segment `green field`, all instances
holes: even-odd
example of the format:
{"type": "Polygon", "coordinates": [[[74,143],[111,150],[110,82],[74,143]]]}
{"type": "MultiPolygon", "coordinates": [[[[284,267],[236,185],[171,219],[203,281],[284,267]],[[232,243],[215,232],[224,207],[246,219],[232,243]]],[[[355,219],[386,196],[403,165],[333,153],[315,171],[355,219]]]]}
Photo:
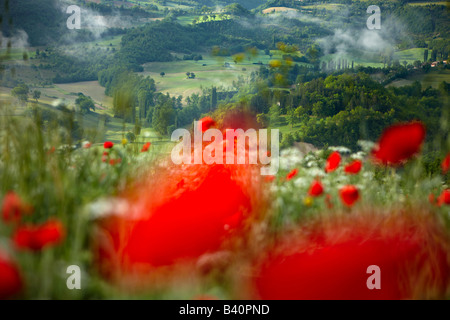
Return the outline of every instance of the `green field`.
{"type": "Polygon", "coordinates": [[[430,1],[426,2],[416,2],[408,3],[409,5],[414,6],[418,6],[435,5],[441,5],[443,6],[448,5],[448,2],[444,1],[430,1]]]}
{"type": "Polygon", "coordinates": [[[81,92],[86,95],[91,97],[95,102],[106,107],[112,108],[113,104],[113,98],[106,96],[104,92],[105,88],[101,86],[97,81],[86,81],[82,82],[63,84],[58,84],[54,87],[64,90],[65,95],[70,95],[74,93],[78,93],[81,92]]]}
{"type": "MultiPolygon", "coordinates": [[[[343,59],[347,59],[349,62],[354,61],[354,66],[375,67],[382,67],[385,65],[381,62],[383,57],[379,54],[372,52],[368,52],[365,54],[354,54],[350,53],[346,54],[332,54],[324,55],[320,60],[327,62],[331,60],[337,61],[339,58],[343,59]]],[[[423,61],[424,54],[425,48],[413,48],[400,51],[396,51],[394,54],[394,60],[398,60],[402,65],[405,60],[409,64],[413,64],[416,60],[423,61]]]]}
{"type": "Polygon", "coordinates": [[[383,63],[380,62],[373,58],[369,58],[369,56],[363,55],[341,54],[336,54],[338,53],[334,54],[331,54],[325,55],[320,59],[322,63],[323,61],[328,62],[332,59],[335,63],[336,62],[340,59],[347,59],[348,62],[351,67],[352,60],[354,63],[354,67],[360,66],[369,67],[383,67],[383,63]]]}
{"type": "Polygon", "coordinates": [[[250,76],[251,72],[259,69],[259,65],[254,65],[253,62],[258,62],[267,63],[270,57],[261,55],[250,60],[246,59],[241,63],[235,64],[231,57],[214,57],[208,54],[203,54],[204,59],[196,62],[192,60],[186,60],[167,62],[153,62],[145,64],[143,75],[150,76],[155,80],[158,91],[165,92],[176,96],[181,95],[185,98],[190,94],[201,92],[201,87],[221,86],[227,88],[231,87],[234,81],[238,80],[239,76],[243,76],[245,78],[250,76]],[[192,72],[196,75],[195,79],[187,79],[186,72],[192,72]],[[161,72],[165,73],[164,77],[159,76],[161,72]],[[224,67],[225,63],[229,63],[229,67],[224,67]]]}
{"type": "MultiPolygon", "coordinates": [[[[77,116],[79,122],[87,134],[91,142],[95,146],[102,146],[104,141],[111,141],[117,144],[121,144],[127,133],[134,131],[134,124],[124,123],[122,119],[113,118],[111,110],[97,110],[94,112],[90,112],[81,117],[77,116]],[[104,113],[110,116],[106,124],[104,124],[104,113]]],[[[152,148],[149,150],[156,155],[170,152],[174,144],[166,137],[159,136],[153,129],[144,127],[134,143],[128,142],[130,146],[135,145],[139,150],[144,142],[152,142],[152,148]]],[[[25,112],[27,108],[38,107],[43,110],[51,110],[56,111],[55,107],[54,100],[46,98],[41,98],[37,104],[33,99],[29,99],[28,103],[16,105],[12,115],[20,116],[25,112]]],[[[10,96],[10,89],[0,87],[0,102],[7,104],[12,103],[16,103],[16,100],[10,96]]],[[[56,88],[52,89],[56,92],[56,88]]]]}
{"type": "Polygon", "coordinates": [[[334,11],[340,9],[345,5],[342,4],[328,3],[326,4],[322,4],[306,5],[301,7],[304,9],[325,9],[330,11],[334,11]]]}
{"type": "Polygon", "coordinates": [[[405,79],[399,79],[391,83],[387,86],[399,87],[412,84],[415,81],[420,81],[424,89],[430,86],[437,89],[439,85],[444,81],[450,83],[450,70],[445,70],[438,73],[436,72],[430,72],[426,74],[420,75],[416,75],[409,77],[405,79]]]}
{"type": "Polygon", "coordinates": [[[28,59],[35,56],[35,52],[30,49],[16,48],[12,48],[8,55],[6,49],[0,49],[0,60],[7,61],[14,61],[12,60],[23,61],[24,59],[24,54],[26,54],[28,59]]]}
{"type": "Polygon", "coordinates": [[[102,47],[112,47],[116,48],[117,51],[120,47],[122,37],[120,34],[119,36],[109,37],[106,38],[101,41],[96,41],[94,45],[97,44],[102,47]]]}
{"type": "Polygon", "coordinates": [[[420,60],[418,61],[423,61],[425,48],[411,48],[413,49],[408,49],[396,52],[395,51],[394,58],[399,60],[400,63],[403,63],[403,61],[407,61],[410,65],[411,64],[415,61],[420,60]]]}

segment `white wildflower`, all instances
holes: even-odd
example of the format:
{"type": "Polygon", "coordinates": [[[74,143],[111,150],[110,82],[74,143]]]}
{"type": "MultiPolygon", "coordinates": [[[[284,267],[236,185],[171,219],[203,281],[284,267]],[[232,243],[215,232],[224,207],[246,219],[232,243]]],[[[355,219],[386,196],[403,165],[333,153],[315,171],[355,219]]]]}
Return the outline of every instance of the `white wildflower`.
{"type": "Polygon", "coordinates": [[[342,154],[350,153],[352,151],[348,148],[343,146],[333,146],[328,148],[331,150],[336,151],[337,151],[342,154]]]}
{"type": "Polygon", "coordinates": [[[129,205],[128,201],[124,199],[114,198],[103,198],[105,199],[100,199],[94,202],[89,204],[87,208],[87,211],[91,219],[96,219],[112,215],[121,215],[125,214],[129,212],[129,205]]]}

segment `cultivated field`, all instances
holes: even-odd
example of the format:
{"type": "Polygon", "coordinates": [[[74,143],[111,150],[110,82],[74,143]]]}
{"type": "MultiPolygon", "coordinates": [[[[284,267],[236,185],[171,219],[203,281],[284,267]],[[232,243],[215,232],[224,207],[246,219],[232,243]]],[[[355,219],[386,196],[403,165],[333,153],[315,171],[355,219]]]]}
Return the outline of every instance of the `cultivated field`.
{"type": "MultiPolygon", "coordinates": [[[[383,67],[382,58],[381,54],[373,52],[363,52],[363,54],[359,53],[354,53],[342,54],[340,53],[325,55],[321,58],[321,61],[325,61],[327,62],[331,60],[337,61],[339,59],[347,59],[349,62],[354,61],[354,66],[377,67],[383,67]]],[[[402,65],[405,60],[409,64],[413,64],[416,60],[423,61],[424,53],[425,48],[413,48],[400,51],[394,52],[394,60],[398,60],[402,65]]]]}
{"type": "Polygon", "coordinates": [[[291,8],[285,7],[271,7],[266,9],[265,9],[261,12],[264,14],[268,14],[278,12],[282,12],[293,11],[295,12],[299,10],[291,8]]]}
{"type": "Polygon", "coordinates": [[[423,87],[425,88],[430,86],[437,89],[439,85],[444,81],[450,83],[450,70],[446,70],[439,73],[434,72],[430,72],[426,74],[421,75],[417,75],[411,76],[405,79],[400,79],[393,82],[387,86],[392,86],[399,87],[412,84],[415,81],[420,81],[423,87]]]}

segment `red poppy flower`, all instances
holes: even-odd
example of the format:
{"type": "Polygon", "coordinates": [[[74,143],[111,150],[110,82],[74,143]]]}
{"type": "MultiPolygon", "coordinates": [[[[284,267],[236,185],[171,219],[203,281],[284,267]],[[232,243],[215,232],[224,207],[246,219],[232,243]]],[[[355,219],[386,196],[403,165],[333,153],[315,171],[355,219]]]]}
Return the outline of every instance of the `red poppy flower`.
{"type": "Polygon", "coordinates": [[[432,193],[430,193],[428,197],[428,199],[430,203],[430,204],[434,205],[436,202],[436,198],[434,194],[432,193]]]}
{"type": "Polygon", "coordinates": [[[444,298],[450,287],[450,264],[448,259],[449,241],[444,227],[431,215],[418,214],[413,216],[395,213],[391,215],[378,214],[366,215],[359,212],[358,215],[342,216],[330,218],[324,224],[322,219],[305,227],[298,235],[281,240],[276,246],[263,254],[254,269],[255,273],[251,278],[257,297],[264,300],[287,299],[297,300],[314,299],[320,300],[337,299],[362,300],[387,299],[444,298]],[[381,289],[369,289],[368,282],[373,284],[373,280],[368,278],[376,274],[367,268],[372,265],[379,266],[381,289]]]}
{"type": "Polygon", "coordinates": [[[118,159],[111,159],[109,160],[109,164],[113,166],[117,164],[121,163],[122,159],[120,158],[116,158],[118,159]]]}
{"type": "Polygon", "coordinates": [[[82,148],[88,149],[92,146],[91,142],[87,141],[84,141],[82,144],[82,148]]]}
{"type": "Polygon", "coordinates": [[[181,179],[177,184],[177,189],[179,189],[183,187],[185,183],[184,179],[181,179]]]}
{"type": "Polygon", "coordinates": [[[359,160],[354,160],[354,161],[345,166],[344,171],[348,174],[355,174],[359,173],[362,167],[362,162],[359,160]]]}
{"type": "Polygon", "coordinates": [[[333,208],[333,204],[331,195],[329,194],[327,194],[325,198],[325,203],[328,209],[332,209],[333,208]]]}
{"type": "Polygon", "coordinates": [[[411,123],[394,125],[386,129],[383,133],[378,143],[378,147],[371,152],[376,162],[393,166],[401,164],[419,152],[425,137],[425,128],[421,122],[413,122],[411,123]]]}
{"type": "Polygon", "coordinates": [[[114,145],[114,143],[110,141],[106,141],[104,144],[104,148],[107,149],[111,149],[114,145]]]}
{"type": "Polygon", "coordinates": [[[267,193],[262,190],[263,185],[259,183],[260,167],[256,165],[200,164],[187,166],[176,166],[159,169],[145,177],[123,193],[121,197],[127,204],[125,210],[118,209],[117,214],[105,215],[98,220],[92,248],[94,261],[100,273],[111,280],[123,283],[137,278],[142,286],[148,284],[147,280],[160,280],[160,272],[166,274],[175,269],[189,267],[204,255],[214,254],[221,251],[232,251],[237,248],[246,235],[245,231],[251,220],[256,218],[261,209],[267,207],[266,198],[267,193]]]}
{"type": "Polygon", "coordinates": [[[340,153],[336,151],[335,151],[331,153],[327,160],[325,168],[325,172],[331,172],[337,169],[339,166],[341,159],[340,153]]]}
{"type": "Polygon", "coordinates": [[[268,175],[264,177],[264,181],[267,182],[272,182],[274,181],[276,177],[273,175],[268,175]]]}
{"type": "Polygon", "coordinates": [[[440,195],[437,200],[437,205],[440,206],[444,204],[449,205],[450,203],[450,189],[445,189],[440,195]]]}
{"type": "Polygon", "coordinates": [[[216,123],[211,117],[207,116],[199,120],[200,121],[199,126],[199,131],[200,129],[203,133],[204,132],[216,124],[216,123]]]}
{"type": "Polygon", "coordinates": [[[443,160],[441,166],[443,174],[446,174],[448,171],[450,167],[450,153],[448,153],[446,157],[443,160]]]}
{"type": "Polygon", "coordinates": [[[16,246],[20,249],[28,249],[34,251],[39,251],[46,247],[51,246],[57,245],[61,242],[65,235],[65,229],[61,222],[57,220],[50,220],[43,224],[39,225],[30,225],[22,226],[18,228],[13,236],[13,240],[16,246]]]}
{"type": "Polygon", "coordinates": [[[286,176],[286,180],[288,181],[295,177],[298,173],[298,169],[294,169],[290,171],[286,176]]]}
{"type": "Polygon", "coordinates": [[[141,186],[125,197],[128,199],[129,207],[125,215],[108,217],[99,222],[99,235],[94,246],[96,261],[102,274],[113,279],[118,275],[136,274],[145,277],[155,274],[159,267],[176,265],[186,261],[191,261],[205,254],[215,252],[230,244],[233,238],[242,235],[242,230],[253,211],[263,201],[262,192],[258,191],[259,185],[255,183],[254,176],[259,173],[259,169],[251,170],[245,165],[213,165],[193,165],[185,168],[177,167],[169,171],[159,171],[148,181],[148,185],[141,186]]]}
{"type": "Polygon", "coordinates": [[[48,155],[53,154],[55,151],[56,149],[53,145],[47,152],[48,155]]]}
{"type": "Polygon", "coordinates": [[[8,299],[19,293],[23,285],[21,276],[15,263],[12,262],[6,253],[0,250],[0,300],[8,299]]]}
{"type": "Polygon", "coordinates": [[[23,213],[29,213],[32,211],[32,207],[22,202],[20,198],[16,193],[11,191],[6,194],[4,198],[1,211],[2,213],[2,217],[5,222],[17,222],[20,220],[23,213]]]}
{"type": "Polygon", "coordinates": [[[145,152],[148,151],[151,145],[151,144],[152,143],[148,142],[144,144],[141,150],[141,152],[145,152]]]}
{"type": "Polygon", "coordinates": [[[317,197],[321,195],[324,191],[324,190],[323,186],[321,182],[317,180],[313,181],[309,189],[308,193],[310,196],[317,197]]]}
{"type": "Polygon", "coordinates": [[[347,206],[353,206],[355,202],[359,199],[359,192],[357,188],[355,186],[351,185],[347,185],[347,186],[342,187],[339,191],[342,202],[347,206]]]}

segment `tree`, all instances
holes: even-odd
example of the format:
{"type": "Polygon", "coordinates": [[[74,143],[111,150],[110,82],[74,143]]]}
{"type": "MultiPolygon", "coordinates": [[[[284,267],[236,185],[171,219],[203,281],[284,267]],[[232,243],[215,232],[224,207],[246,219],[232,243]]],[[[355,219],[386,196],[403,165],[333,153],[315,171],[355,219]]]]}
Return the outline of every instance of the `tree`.
{"type": "Polygon", "coordinates": [[[270,124],[272,126],[278,126],[280,123],[280,107],[278,104],[274,104],[269,108],[270,124]]]}
{"type": "Polygon", "coordinates": [[[215,109],[217,105],[217,91],[216,87],[214,87],[212,88],[211,99],[211,109],[215,109]]]}
{"type": "Polygon", "coordinates": [[[297,112],[296,114],[296,108],[295,110],[293,106],[290,106],[287,112],[287,120],[291,127],[291,128],[299,121],[298,114],[297,112]]]}
{"type": "Polygon", "coordinates": [[[28,99],[29,87],[26,85],[22,83],[12,89],[11,94],[12,96],[17,98],[19,101],[23,103],[28,101],[28,99]]]}
{"type": "Polygon", "coordinates": [[[257,114],[256,119],[258,124],[260,124],[262,128],[264,128],[268,127],[269,123],[269,117],[265,114],[263,113],[259,113],[261,114],[257,114]]]}
{"type": "Polygon", "coordinates": [[[431,55],[431,57],[432,61],[436,61],[437,57],[437,50],[435,49],[433,49],[431,55]]]}
{"type": "Polygon", "coordinates": [[[445,96],[449,95],[450,91],[450,84],[444,81],[443,81],[439,84],[438,89],[443,96],[445,96]]]}
{"type": "Polygon", "coordinates": [[[424,54],[424,62],[427,62],[428,60],[428,49],[425,49],[424,54]]]}
{"type": "Polygon", "coordinates": [[[165,72],[160,72],[160,76],[163,77],[165,76],[165,72]]]}
{"type": "Polygon", "coordinates": [[[41,95],[41,92],[38,90],[34,90],[33,93],[33,99],[37,100],[35,101],[37,102],[41,95]]]}
{"type": "Polygon", "coordinates": [[[167,130],[170,125],[174,124],[175,116],[175,111],[172,99],[167,95],[160,95],[159,100],[154,110],[152,120],[152,125],[155,130],[161,135],[167,134],[167,130]]]}
{"type": "Polygon", "coordinates": [[[289,147],[293,145],[295,141],[293,135],[289,133],[288,133],[284,135],[283,135],[280,146],[283,148],[289,147]]]}
{"type": "Polygon", "coordinates": [[[80,109],[81,113],[89,113],[91,109],[94,111],[95,111],[95,106],[94,102],[91,98],[86,96],[81,93],[80,93],[78,97],[75,102],[75,103],[80,109]]]}
{"type": "Polygon", "coordinates": [[[319,48],[315,46],[317,45],[312,45],[309,49],[308,47],[306,54],[310,60],[314,63],[318,58],[320,54],[319,48]]]}

